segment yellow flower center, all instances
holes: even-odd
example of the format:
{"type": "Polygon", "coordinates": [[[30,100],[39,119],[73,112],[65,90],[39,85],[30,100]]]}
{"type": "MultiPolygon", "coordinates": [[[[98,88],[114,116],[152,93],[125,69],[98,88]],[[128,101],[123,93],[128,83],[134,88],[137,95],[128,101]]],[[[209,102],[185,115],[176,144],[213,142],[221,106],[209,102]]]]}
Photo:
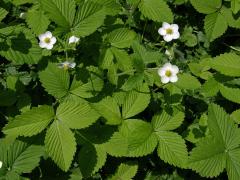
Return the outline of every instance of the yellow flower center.
{"type": "Polygon", "coordinates": [[[167,28],[169,29],[166,29],[166,33],[170,35],[173,34],[173,30],[171,28],[167,28]]]}
{"type": "Polygon", "coordinates": [[[51,41],[51,39],[49,38],[45,38],[44,41],[45,43],[49,44],[51,41]]]}
{"type": "Polygon", "coordinates": [[[165,73],[165,74],[167,77],[171,77],[172,73],[170,70],[167,70],[165,73]]]}

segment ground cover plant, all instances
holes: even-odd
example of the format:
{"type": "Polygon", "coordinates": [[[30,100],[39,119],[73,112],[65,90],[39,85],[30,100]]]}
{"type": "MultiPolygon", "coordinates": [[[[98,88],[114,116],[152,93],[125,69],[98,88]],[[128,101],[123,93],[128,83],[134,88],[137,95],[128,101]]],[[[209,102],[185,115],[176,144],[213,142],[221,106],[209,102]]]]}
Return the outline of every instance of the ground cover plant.
{"type": "Polygon", "coordinates": [[[6,180],[35,179],[67,180],[96,179],[126,180],[131,179],[155,180],[190,179],[221,179],[240,180],[240,49],[239,45],[240,27],[240,0],[0,0],[0,156],[0,179],[6,180]]]}

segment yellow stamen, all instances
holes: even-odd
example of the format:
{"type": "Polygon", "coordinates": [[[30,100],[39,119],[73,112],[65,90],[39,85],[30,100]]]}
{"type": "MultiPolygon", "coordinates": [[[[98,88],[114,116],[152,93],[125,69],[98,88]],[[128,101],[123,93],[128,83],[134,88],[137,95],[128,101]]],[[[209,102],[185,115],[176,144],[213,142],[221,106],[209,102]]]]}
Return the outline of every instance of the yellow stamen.
{"type": "Polygon", "coordinates": [[[172,33],[173,35],[173,30],[171,28],[167,28],[169,29],[166,29],[166,33],[171,35],[172,33]]]}
{"type": "Polygon", "coordinates": [[[165,74],[167,77],[171,77],[172,73],[170,70],[167,70],[165,73],[165,74]]]}
{"type": "Polygon", "coordinates": [[[45,38],[44,41],[45,43],[49,44],[51,41],[51,39],[49,38],[45,38]]]}
{"type": "Polygon", "coordinates": [[[69,66],[68,64],[63,64],[63,68],[64,70],[68,70],[69,66]]]}

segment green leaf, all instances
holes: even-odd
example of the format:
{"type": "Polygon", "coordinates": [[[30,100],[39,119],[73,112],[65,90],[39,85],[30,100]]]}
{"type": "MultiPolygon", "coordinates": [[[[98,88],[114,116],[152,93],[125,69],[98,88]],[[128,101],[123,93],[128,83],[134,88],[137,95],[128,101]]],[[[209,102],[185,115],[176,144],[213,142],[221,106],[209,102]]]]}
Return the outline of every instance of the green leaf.
{"type": "Polygon", "coordinates": [[[105,11],[107,15],[112,15],[110,16],[116,15],[121,11],[121,7],[120,3],[114,0],[91,0],[98,3],[102,5],[103,5],[103,6],[105,9],[105,11]]]}
{"type": "Polygon", "coordinates": [[[240,148],[233,150],[228,153],[227,160],[227,167],[226,167],[229,180],[238,180],[240,177],[240,148]]]}
{"type": "Polygon", "coordinates": [[[220,0],[210,0],[212,1],[206,0],[190,0],[191,3],[196,10],[201,13],[206,14],[210,14],[216,12],[220,7],[221,9],[222,1],[220,0]]]}
{"type": "Polygon", "coordinates": [[[97,30],[104,22],[104,21],[106,14],[105,9],[101,4],[95,3],[91,1],[86,1],[80,6],[76,14],[75,20],[74,21],[74,25],[72,31],[72,33],[76,35],[76,36],[80,36],[82,37],[87,36],[91,34],[97,30]]]}
{"type": "Polygon", "coordinates": [[[125,82],[121,88],[122,90],[127,91],[133,90],[133,89],[138,87],[142,84],[144,77],[145,76],[141,73],[137,73],[134,75],[129,77],[126,82],[125,82]]]}
{"type": "Polygon", "coordinates": [[[138,169],[138,165],[137,164],[129,163],[123,163],[121,164],[120,164],[116,172],[113,176],[108,179],[113,180],[129,180],[133,178],[136,174],[138,169]]]}
{"type": "Polygon", "coordinates": [[[135,33],[135,32],[130,30],[126,28],[118,28],[120,29],[116,29],[107,35],[107,39],[110,44],[115,47],[120,48],[125,48],[130,47],[130,46],[132,43],[134,39],[136,34],[135,33]]]}
{"type": "Polygon", "coordinates": [[[147,107],[150,102],[151,97],[150,95],[148,86],[145,84],[143,84],[143,85],[135,90],[133,90],[127,93],[125,100],[123,104],[122,111],[122,115],[124,119],[126,119],[132,117],[137,114],[141,112],[147,107]]]}
{"type": "Polygon", "coordinates": [[[189,167],[199,173],[201,176],[206,177],[215,177],[219,175],[224,169],[226,165],[226,156],[225,152],[224,147],[222,144],[215,140],[210,138],[206,138],[202,140],[197,144],[197,146],[192,151],[190,155],[189,162],[189,167]]]}
{"type": "Polygon", "coordinates": [[[0,97],[1,101],[0,102],[0,106],[12,106],[17,100],[17,96],[15,92],[10,90],[5,90],[0,92],[0,97]]]}
{"type": "Polygon", "coordinates": [[[224,54],[223,54],[214,58],[213,57],[213,61],[211,61],[211,67],[216,70],[222,74],[229,76],[235,76],[240,77],[240,63],[239,56],[233,53],[226,53],[224,54]]]}
{"type": "Polygon", "coordinates": [[[118,105],[114,98],[108,96],[100,101],[100,102],[92,104],[92,105],[100,115],[106,119],[106,123],[112,125],[116,125],[121,123],[122,121],[120,110],[118,105]]]}
{"type": "Polygon", "coordinates": [[[240,124],[240,109],[237,110],[233,112],[232,111],[231,117],[236,123],[240,124]]]}
{"type": "Polygon", "coordinates": [[[5,127],[3,131],[4,133],[8,135],[19,136],[32,136],[37,134],[44,130],[54,117],[54,113],[53,108],[45,105],[46,106],[36,107],[35,107],[28,111],[22,114],[15,117],[14,120],[9,122],[5,127]]]}
{"type": "Polygon", "coordinates": [[[105,148],[108,153],[113,156],[122,156],[133,157],[144,156],[153,152],[157,144],[157,139],[153,131],[151,124],[137,119],[131,119],[129,120],[125,120],[120,127],[118,132],[114,133],[110,140],[105,144],[105,148]]]}
{"type": "Polygon", "coordinates": [[[15,64],[19,64],[20,65],[25,63],[30,64],[37,64],[42,57],[42,52],[41,48],[40,48],[36,38],[29,29],[25,28],[21,26],[9,26],[0,30],[3,31],[4,36],[6,32],[7,40],[8,41],[4,41],[0,39],[0,55],[4,57],[15,64]]]}
{"type": "Polygon", "coordinates": [[[49,63],[48,67],[43,71],[39,73],[40,80],[42,84],[42,86],[46,89],[48,93],[59,99],[65,96],[68,92],[69,87],[70,77],[67,71],[64,70],[57,67],[57,64],[55,64],[49,63]]]}
{"type": "Polygon", "coordinates": [[[201,85],[197,78],[189,74],[185,73],[181,74],[179,74],[178,77],[179,78],[177,82],[175,83],[174,83],[178,88],[183,89],[193,90],[197,89],[201,87],[201,85]]]}
{"type": "Polygon", "coordinates": [[[168,7],[167,3],[163,0],[141,0],[140,5],[139,3],[139,8],[143,15],[150,19],[154,21],[161,22],[166,22],[171,23],[173,20],[173,15],[170,8],[168,7]]]}
{"type": "Polygon", "coordinates": [[[118,68],[123,71],[130,71],[128,70],[132,69],[132,59],[131,59],[126,51],[118,49],[118,48],[113,47],[109,48],[111,49],[111,51],[113,54],[117,62],[118,68]]]}
{"type": "Polygon", "coordinates": [[[232,88],[225,86],[221,84],[220,87],[220,91],[222,95],[222,96],[231,101],[236,103],[240,104],[240,89],[238,88],[232,88]]]}
{"type": "Polygon", "coordinates": [[[6,9],[0,8],[0,22],[5,18],[8,13],[8,11],[4,10],[6,9]]]}
{"type": "Polygon", "coordinates": [[[45,139],[45,145],[46,151],[48,154],[59,167],[64,171],[68,171],[72,162],[74,155],[76,151],[76,145],[75,138],[73,134],[69,128],[62,122],[58,120],[55,120],[47,131],[45,139]]]}
{"type": "Polygon", "coordinates": [[[23,173],[30,173],[34,168],[38,166],[40,161],[40,157],[44,154],[44,150],[42,146],[36,145],[31,145],[17,140],[9,144],[9,143],[2,140],[0,140],[0,158],[3,163],[3,165],[2,169],[6,169],[6,171],[8,167],[10,171],[11,169],[11,172],[20,174],[23,173]]]}
{"type": "Polygon", "coordinates": [[[81,100],[73,100],[69,101],[66,101],[60,104],[58,108],[57,107],[56,117],[70,128],[73,129],[78,129],[85,128],[89,126],[95,122],[99,117],[98,113],[90,107],[90,106],[87,101],[81,100]]]}
{"type": "Polygon", "coordinates": [[[203,85],[200,91],[201,91],[201,92],[204,96],[205,97],[211,97],[216,96],[219,91],[219,83],[213,78],[211,78],[207,80],[203,85]]]}
{"type": "Polygon", "coordinates": [[[152,120],[152,124],[155,131],[164,131],[173,130],[177,128],[181,125],[184,120],[184,113],[180,112],[179,112],[173,116],[170,116],[167,112],[163,111],[160,115],[155,115],[152,120]]]}
{"type": "Polygon", "coordinates": [[[69,0],[40,0],[41,8],[41,9],[45,11],[51,20],[52,20],[57,24],[67,29],[68,29],[72,26],[75,14],[76,8],[75,1],[69,0]]]}
{"type": "Polygon", "coordinates": [[[176,133],[173,132],[163,131],[160,130],[155,133],[156,134],[158,138],[159,144],[157,149],[158,155],[162,160],[172,165],[178,166],[183,168],[187,166],[186,165],[188,157],[188,153],[187,148],[185,144],[185,142],[181,136],[176,133]]]}
{"type": "Polygon", "coordinates": [[[70,92],[71,93],[80,97],[85,98],[90,98],[96,96],[102,89],[104,84],[102,76],[102,72],[97,68],[92,66],[88,67],[87,66],[87,70],[84,69],[80,70],[79,74],[76,76],[75,76],[71,85],[70,92]]]}
{"type": "Polygon", "coordinates": [[[48,26],[50,23],[50,22],[42,10],[36,8],[32,8],[28,10],[27,14],[26,21],[28,25],[33,31],[36,35],[42,34],[43,33],[47,30],[48,26]]]}
{"type": "Polygon", "coordinates": [[[107,156],[106,152],[103,147],[99,145],[85,144],[80,150],[78,155],[78,159],[79,167],[81,172],[84,177],[88,177],[92,175],[92,174],[96,172],[105,164],[107,156]]]}
{"type": "Polygon", "coordinates": [[[224,145],[224,147],[228,150],[233,149],[239,146],[240,145],[240,141],[239,136],[240,138],[240,132],[236,125],[235,125],[233,121],[230,117],[224,110],[224,109],[217,105],[213,104],[209,106],[208,121],[208,125],[210,130],[214,137],[215,138],[224,145]]]}
{"type": "Polygon", "coordinates": [[[233,13],[236,14],[239,12],[240,8],[240,1],[238,0],[231,0],[231,8],[233,13]]]}
{"type": "Polygon", "coordinates": [[[228,24],[225,18],[221,13],[217,12],[216,13],[210,14],[205,17],[204,23],[204,27],[207,37],[210,41],[211,42],[215,40],[217,38],[224,34],[228,27],[228,24]]]}

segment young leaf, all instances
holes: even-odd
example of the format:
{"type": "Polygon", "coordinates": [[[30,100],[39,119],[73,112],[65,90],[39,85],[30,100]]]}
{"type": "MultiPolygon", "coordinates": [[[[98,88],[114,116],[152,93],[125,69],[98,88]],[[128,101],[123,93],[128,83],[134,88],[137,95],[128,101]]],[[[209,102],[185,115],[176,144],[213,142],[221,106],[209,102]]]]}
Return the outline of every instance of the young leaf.
{"type": "Polygon", "coordinates": [[[54,117],[54,112],[52,107],[46,106],[42,106],[40,107],[35,107],[31,109],[31,110],[24,113],[15,117],[14,120],[9,122],[8,125],[6,125],[3,131],[4,133],[8,135],[19,136],[32,136],[37,134],[44,130],[54,117]]]}
{"type": "Polygon", "coordinates": [[[59,167],[64,171],[68,171],[69,168],[73,159],[76,149],[76,145],[75,138],[73,134],[69,128],[62,122],[58,120],[55,120],[47,131],[45,139],[45,145],[46,151],[48,154],[59,167]]]}
{"type": "Polygon", "coordinates": [[[73,23],[74,18],[76,9],[75,1],[69,0],[42,0],[40,1],[41,7],[41,9],[45,11],[51,20],[52,20],[57,24],[67,29],[71,27],[73,23]]]}
{"type": "Polygon", "coordinates": [[[122,115],[124,119],[126,119],[132,117],[137,114],[143,111],[148,105],[150,101],[151,96],[150,95],[148,86],[145,84],[143,84],[143,85],[135,90],[133,90],[127,93],[122,109],[122,115]]]}
{"type": "Polygon", "coordinates": [[[211,42],[222,35],[224,34],[228,27],[228,24],[225,18],[221,13],[217,12],[216,13],[210,14],[205,17],[204,23],[204,27],[207,37],[211,42]]]}
{"type": "Polygon", "coordinates": [[[69,101],[66,101],[60,104],[58,108],[57,107],[56,117],[61,121],[65,123],[69,128],[74,129],[78,129],[85,128],[89,126],[95,122],[99,117],[98,113],[90,107],[90,106],[87,101],[81,100],[73,100],[69,101]]]}
{"type": "Polygon", "coordinates": [[[227,53],[223,54],[214,58],[213,59],[211,62],[211,67],[216,70],[222,74],[229,76],[233,76],[240,77],[240,63],[239,56],[233,53],[227,53]]]}
{"type": "Polygon", "coordinates": [[[46,89],[48,93],[54,96],[59,99],[65,96],[68,92],[69,87],[70,77],[67,71],[64,70],[57,67],[57,64],[55,64],[49,63],[48,67],[43,71],[39,73],[40,80],[42,84],[42,86],[46,89]]]}
{"type": "Polygon", "coordinates": [[[76,15],[74,22],[74,25],[72,29],[73,32],[71,32],[77,36],[81,36],[82,37],[87,36],[91,34],[99,28],[104,22],[104,21],[106,14],[104,7],[100,4],[91,1],[87,1],[83,3],[82,3],[77,12],[76,15]]]}
{"type": "Polygon", "coordinates": [[[136,34],[135,33],[135,32],[130,30],[126,28],[118,28],[120,29],[115,29],[115,30],[108,34],[107,39],[110,44],[115,47],[120,48],[125,48],[130,47],[130,46],[132,43],[134,39],[136,34]]]}
{"type": "Polygon", "coordinates": [[[191,3],[196,10],[201,13],[206,14],[210,14],[215,12],[221,7],[222,3],[222,1],[220,0],[210,0],[212,1],[206,0],[190,0],[191,3]]]}
{"type": "Polygon", "coordinates": [[[139,8],[143,15],[150,19],[154,21],[161,22],[166,22],[171,23],[173,20],[173,15],[170,8],[168,7],[167,3],[163,0],[141,0],[140,5],[139,3],[139,8]]]}

